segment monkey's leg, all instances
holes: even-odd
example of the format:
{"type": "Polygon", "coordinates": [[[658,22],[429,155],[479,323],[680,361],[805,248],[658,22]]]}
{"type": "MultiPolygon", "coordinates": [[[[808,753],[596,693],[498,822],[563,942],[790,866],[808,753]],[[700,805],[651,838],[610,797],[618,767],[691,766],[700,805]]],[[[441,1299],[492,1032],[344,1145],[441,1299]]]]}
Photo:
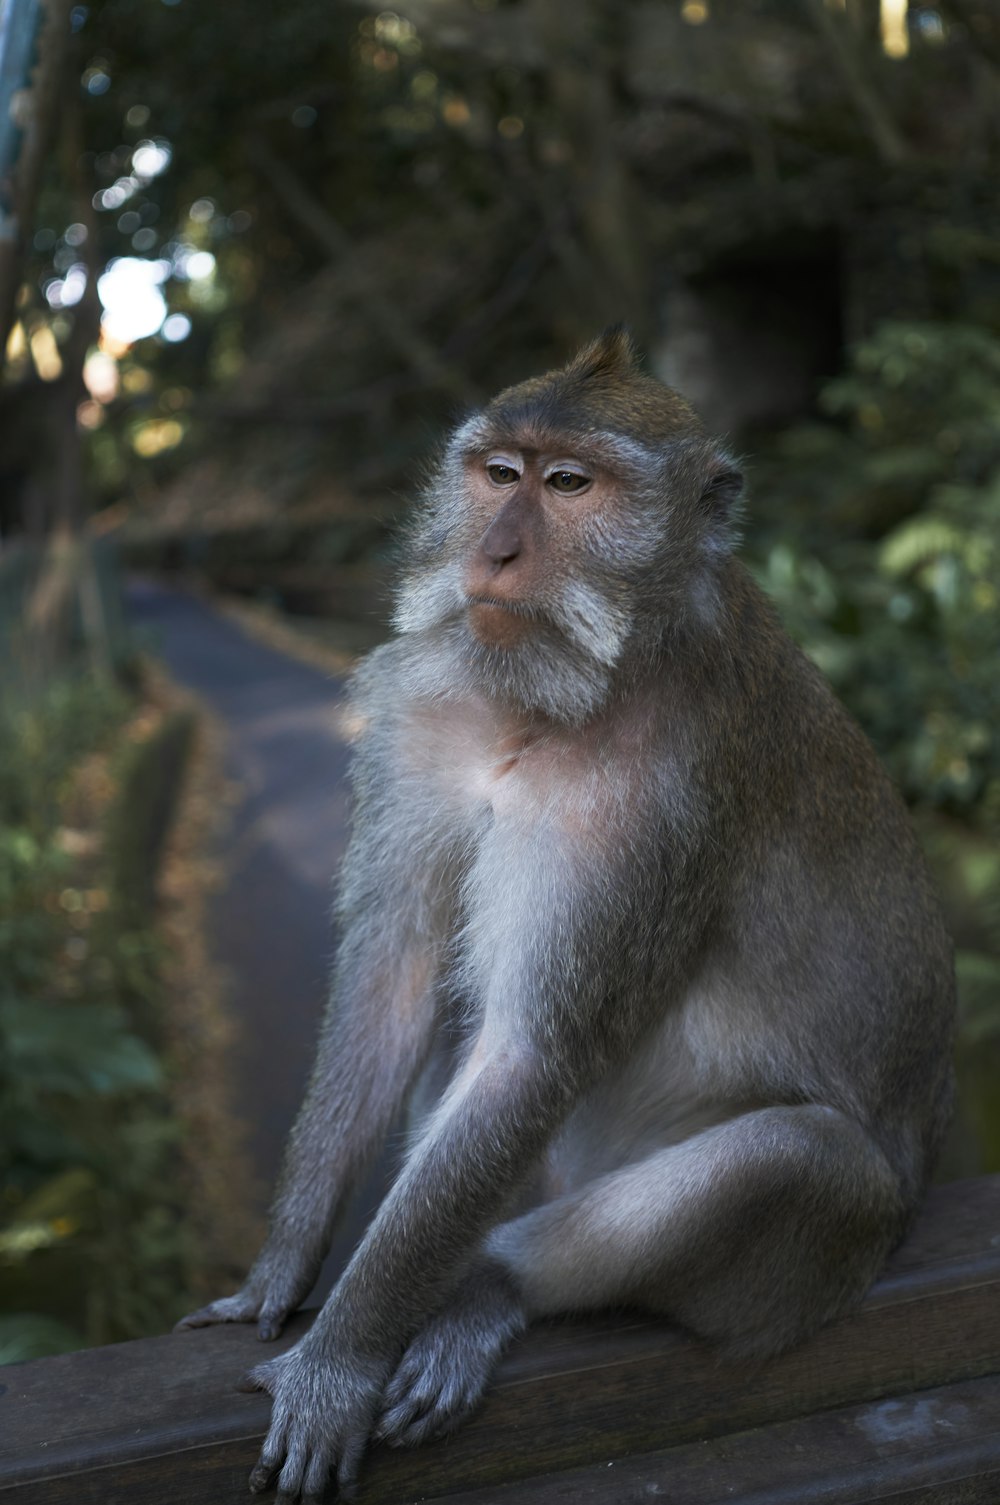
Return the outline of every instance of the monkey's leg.
{"type": "Polygon", "coordinates": [[[864,1128],[833,1109],[809,1105],[756,1110],[720,1124],[584,1185],[580,1189],[499,1226],[486,1240],[486,1251],[515,1278],[529,1317],[624,1303],[662,1312],[733,1355],[767,1356],[792,1346],[823,1324],[860,1301],[904,1231],[908,1217],[893,1170],[864,1128]]]}

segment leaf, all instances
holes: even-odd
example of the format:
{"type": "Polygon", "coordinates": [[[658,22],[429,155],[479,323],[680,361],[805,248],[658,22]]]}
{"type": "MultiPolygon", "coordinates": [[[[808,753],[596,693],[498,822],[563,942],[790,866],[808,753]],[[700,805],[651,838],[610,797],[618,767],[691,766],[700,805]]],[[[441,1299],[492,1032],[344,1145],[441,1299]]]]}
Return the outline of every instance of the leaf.
{"type": "Polygon", "coordinates": [[[83,1336],[73,1328],[48,1316],[30,1313],[10,1316],[0,1316],[0,1365],[13,1364],[70,1351],[86,1346],[83,1336]]]}
{"type": "Polygon", "coordinates": [[[957,526],[940,517],[925,514],[910,519],[895,530],[884,540],[880,554],[880,564],[883,570],[891,576],[896,577],[911,573],[920,566],[945,554],[962,554],[966,536],[957,526]]]}
{"type": "Polygon", "coordinates": [[[959,987],[961,1035],[968,1042],[979,1042],[990,1038],[1000,1039],[1000,958],[986,953],[960,949],[956,955],[956,971],[959,987]]]}
{"type": "Polygon", "coordinates": [[[59,1223],[66,1220],[79,1221],[85,1216],[96,1188],[96,1179],[92,1171],[77,1165],[49,1178],[18,1205],[14,1227],[18,1223],[59,1223]]]}
{"type": "Polygon", "coordinates": [[[163,1069],[151,1049],[128,1030],[123,1011],[107,1005],[71,1005],[17,999],[0,1005],[0,1033],[5,1039],[8,1069],[22,1089],[27,1086],[36,1092],[57,1092],[77,1096],[93,1093],[104,1095],[159,1087],[163,1069]]]}

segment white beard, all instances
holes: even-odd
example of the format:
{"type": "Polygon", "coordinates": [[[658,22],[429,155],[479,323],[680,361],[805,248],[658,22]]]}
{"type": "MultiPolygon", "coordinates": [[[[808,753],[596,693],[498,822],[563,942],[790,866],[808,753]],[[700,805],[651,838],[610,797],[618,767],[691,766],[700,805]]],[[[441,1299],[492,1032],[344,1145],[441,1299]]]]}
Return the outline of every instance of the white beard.
{"type": "Polygon", "coordinates": [[[420,653],[412,655],[408,682],[414,693],[433,698],[459,699],[476,690],[512,707],[540,712],[562,723],[581,724],[604,702],[633,627],[632,611],[595,587],[582,581],[568,581],[542,608],[523,611],[530,624],[521,642],[503,647],[482,644],[469,627],[461,567],[451,561],[403,580],[393,620],[402,636],[420,636],[420,653]]]}

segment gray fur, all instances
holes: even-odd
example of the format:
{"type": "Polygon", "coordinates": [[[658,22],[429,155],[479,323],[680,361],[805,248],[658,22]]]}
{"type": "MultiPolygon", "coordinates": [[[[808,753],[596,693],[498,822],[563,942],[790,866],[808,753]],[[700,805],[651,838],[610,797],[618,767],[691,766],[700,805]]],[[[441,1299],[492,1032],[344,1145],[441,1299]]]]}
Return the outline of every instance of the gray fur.
{"type": "Polygon", "coordinates": [[[274,1395],[274,1419],[252,1487],[279,1477],[287,1498],[318,1494],[331,1470],[348,1492],[372,1431],[397,1444],[448,1430],[476,1404],[502,1346],[534,1315],[627,1302],[663,1313],[736,1354],[772,1355],[858,1302],[914,1215],[949,1112],[952,952],[905,814],[866,743],[731,553],[734,469],[675,396],[639,375],[622,336],[611,335],[563,370],[502,395],[452,439],[408,547],[394,640],[368,658],[356,677],[355,827],[340,898],[342,940],[314,1074],[289,1146],[268,1240],[243,1290],[184,1321],[256,1320],[269,1338],[307,1292],[348,1192],[427,1062],[457,1060],[425,1112],[397,1182],[306,1339],[250,1377],[274,1395]],[[473,632],[467,594],[472,576],[511,591],[505,639],[473,632]],[[577,459],[594,481],[578,502],[549,496],[538,454],[577,459]],[[482,457],[501,439],[524,466],[510,503],[491,502],[482,457]],[[482,551],[493,506],[519,508],[504,562],[482,551]]]}

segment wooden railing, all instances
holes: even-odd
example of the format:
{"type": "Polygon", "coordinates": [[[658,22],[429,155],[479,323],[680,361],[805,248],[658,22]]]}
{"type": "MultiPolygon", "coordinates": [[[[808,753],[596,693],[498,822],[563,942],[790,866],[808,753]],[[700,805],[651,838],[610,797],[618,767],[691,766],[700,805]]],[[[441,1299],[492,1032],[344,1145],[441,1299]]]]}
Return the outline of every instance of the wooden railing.
{"type": "MultiPolygon", "coordinates": [[[[977,1505],[1000,1501],[1000,1178],[982,1178],[935,1188],[916,1227],[860,1310],[795,1352],[765,1365],[723,1365],[708,1348],[663,1324],[627,1317],[539,1326],[508,1356],[483,1410],[454,1438],[413,1451],[373,1450],[364,1473],[360,1502],[405,1502],[447,1498],[465,1505],[529,1505],[667,1500],[673,1505],[867,1505],[874,1501],[977,1505]]],[[[251,1329],[224,1327],[148,1339],[0,1369],[0,1497],[22,1505],[248,1505],[247,1478],[266,1428],[269,1398],[235,1391],[234,1382],[262,1353],[251,1329]]],[[[310,1317],[298,1317],[277,1349],[301,1335],[310,1317]]]]}

